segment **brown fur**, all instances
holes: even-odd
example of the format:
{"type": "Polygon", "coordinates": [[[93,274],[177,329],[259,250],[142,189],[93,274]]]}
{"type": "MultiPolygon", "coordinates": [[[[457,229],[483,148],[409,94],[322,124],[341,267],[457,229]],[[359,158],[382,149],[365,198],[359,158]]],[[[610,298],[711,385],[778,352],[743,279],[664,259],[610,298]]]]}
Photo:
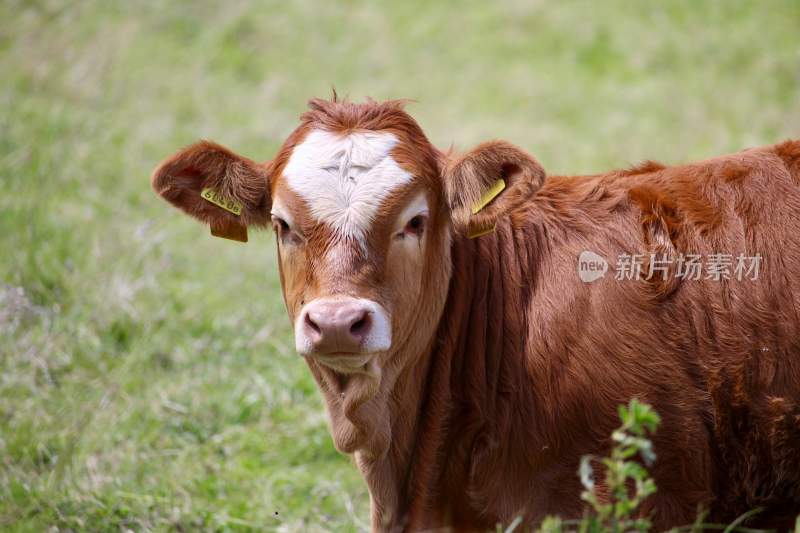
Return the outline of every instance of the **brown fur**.
{"type": "Polygon", "coordinates": [[[618,423],[616,407],[634,397],[653,405],[664,420],[653,439],[658,458],[652,470],[659,491],[643,506],[659,529],[692,523],[700,504],[711,509],[711,520],[726,521],[759,505],[767,509],[755,523],[789,528],[800,509],[800,317],[800,142],[793,141],[672,168],[651,161],[630,170],[591,176],[547,176],[533,157],[503,141],[488,143],[454,159],[433,148],[399,102],[358,104],[315,100],[266,172],[263,199],[250,184],[262,179],[256,165],[212,144],[176,155],[156,170],[153,187],[189,213],[208,222],[216,208],[196,203],[197,179],[222,186],[248,207],[247,221],[262,223],[270,194],[283,193],[280,173],[294,146],[313,128],[343,131],[370,129],[394,131],[400,140],[396,158],[419,179],[386,201],[366,257],[353,249],[350,262],[337,271],[323,271],[324,250],[339,245],[328,230],[305,219],[299,198],[290,203],[309,239],[304,251],[279,246],[281,277],[290,317],[308,297],[342,292],[365,294],[392,308],[393,347],[361,375],[340,375],[310,360],[308,364],[324,395],[336,447],[354,455],[370,489],[374,529],[414,531],[448,526],[457,530],[486,530],[521,515],[532,525],[551,513],[574,519],[583,513],[577,470],[581,455],[608,453],[610,432],[618,423]],[[691,253],[761,254],[764,258],[758,281],[614,280],[613,271],[594,283],[582,283],[576,273],[578,254],[589,249],[612,261],[621,253],[653,253],[672,258],[691,253]],[[434,201],[419,266],[393,254],[385,229],[407,198],[421,189],[434,201]],[[498,223],[495,232],[471,241],[459,230],[466,209],[501,175],[510,183],[506,191],[467,224],[498,223]]]}
{"type": "Polygon", "coordinates": [[[515,209],[518,205],[529,199],[535,191],[540,188],[545,177],[545,172],[541,166],[533,157],[507,142],[499,140],[484,143],[464,155],[450,161],[444,171],[444,183],[446,200],[451,210],[451,218],[458,229],[467,226],[472,218],[472,224],[481,227],[490,226],[500,213],[515,209]],[[474,216],[470,217],[471,208],[477,204],[483,192],[491,187],[499,179],[504,179],[508,188],[502,196],[474,216]]]}
{"type": "Polygon", "coordinates": [[[151,180],[154,190],[163,197],[188,214],[212,225],[222,225],[227,222],[240,222],[244,225],[265,226],[269,219],[268,173],[265,167],[232,152],[226,148],[210,141],[200,141],[188,147],[161,163],[153,173],[151,180]],[[240,218],[219,208],[200,197],[200,191],[205,187],[211,187],[224,196],[237,201],[244,205],[240,218]]]}

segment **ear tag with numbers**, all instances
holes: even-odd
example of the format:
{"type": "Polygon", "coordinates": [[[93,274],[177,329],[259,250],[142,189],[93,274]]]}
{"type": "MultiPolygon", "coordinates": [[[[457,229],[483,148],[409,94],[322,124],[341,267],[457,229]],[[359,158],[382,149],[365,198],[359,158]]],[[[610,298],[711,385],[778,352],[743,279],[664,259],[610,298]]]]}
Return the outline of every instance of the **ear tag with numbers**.
{"type": "Polygon", "coordinates": [[[201,196],[206,200],[215,205],[237,216],[241,216],[242,204],[234,200],[227,199],[211,188],[204,188],[201,192],[201,196]]]}
{"type": "MultiPolygon", "coordinates": [[[[228,221],[224,220],[217,223],[211,223],[211,235],[241,242],[248,242],[247,227],[234,221],[228,221]]],[[[227,199],[212,189],[210,188],[204,188],[201,192],[201,196],[207,201],[237,216],[241,216],[242,204],[234,200],[227,199]]]]}

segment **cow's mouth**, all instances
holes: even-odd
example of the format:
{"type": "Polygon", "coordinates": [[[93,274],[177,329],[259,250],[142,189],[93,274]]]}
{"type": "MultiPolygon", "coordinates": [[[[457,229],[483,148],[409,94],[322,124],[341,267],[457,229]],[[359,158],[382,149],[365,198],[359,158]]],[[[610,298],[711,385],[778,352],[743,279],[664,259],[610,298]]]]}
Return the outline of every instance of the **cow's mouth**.
{"type": "Polygon", "coordinates": [[[318,354],[308,355],[322,365],[341,374],[349,374],[362,373],[366,372],[368,363],[375,357],[376,353],[335,353],[318,354]]]}

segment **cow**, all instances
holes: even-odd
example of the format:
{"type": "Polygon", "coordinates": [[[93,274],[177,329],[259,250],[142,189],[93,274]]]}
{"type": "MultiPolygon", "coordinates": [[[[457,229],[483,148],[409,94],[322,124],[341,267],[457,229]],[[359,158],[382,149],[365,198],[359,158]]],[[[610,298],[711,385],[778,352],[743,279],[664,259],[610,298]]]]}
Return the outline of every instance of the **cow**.
{"type": "MultiPolygon", "coordinates": [[[[800,143],[791,141],[675,167],[648,161],[628,169],[583,176],[549,175],[532,155],[505,140],[488,141],[462,154],[435,149],[401,101],[359,103],[335,98],[313,100],[273,159],[261,164],[210,141],[201,141],[164,160],[151,175],[154,191],[180,209],[211,226],[212,233],[245,241],[248,228],[273,227],[276,238],[280,281],[297,348],[322,392],[335,448],[353,457],[369,488],[372,528],[379,531],[486,530],[519,517],[534,527],[549,513],[575,519],[584,513],[578,469],[581,456],[608,454],[619,405],[634,397],[653,406],[663,421],[652,439],[658,458],[650,470],[658,489],[638,511],[660,529],[693,523],[701,506],[718,522],[760,506],[767,523],[787,528],[800,509],[800,143]]],[[[603,475],[596,475],[597,493],[604,495],[603,475]]]]}

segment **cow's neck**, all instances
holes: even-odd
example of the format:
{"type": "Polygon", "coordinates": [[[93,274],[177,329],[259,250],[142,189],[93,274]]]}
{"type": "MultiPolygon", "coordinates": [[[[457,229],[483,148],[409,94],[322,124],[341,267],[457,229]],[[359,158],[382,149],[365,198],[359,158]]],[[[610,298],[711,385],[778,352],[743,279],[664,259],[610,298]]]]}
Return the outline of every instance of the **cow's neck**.
{"type": "Polygon", "coordinates": [[[481,519],[464,499],[467,491],[482,500],[493,500],[502,480],[520,476],[502,470],[515,468],[513,460],[496,446],[512,433],[536,439],[536,430],[528,425],[531,419],[517,417],[514,413],[529,412],[535,421],[536,400],[525,382],[529,370],[525,368],[526,316],[537,278],[531,266],[537,264],[542,239],[537,227],[513,228],[509,223],[499,224],[494,235],[473,239],[461,238],[454,241],[452,249],[452,272],[446,304],[431,345],[419,359],[420,364],[398,378],[395,388],[398,397],[417,399],[413,419],[409,419],[410,406],[398,402],[391,416],[394,425],[389,456],[397,487],[401,487],[393,522],[416,528],[428,528],[461,519],[463,525],[479,526],[481,519]],[[448,516],[430,516],[433,509],[445,510],[448,516]],[[509,459],[505,465],[499,457],[509,459]]]}
{"type": "Polygon", "coordinates": [[[404,510],[419,526],[434,527],[430,520],[462,519],[465,524],[479,525],[480,516],[473,515],[468,502],[460,499],[467,493],[498,490],[490,481],[496,476],[482,467],[496,462],[487,455],[501,454],[494,446],[512,432],[518,432],[515,410],[534,409],[533,405],[519,405],[526,400],[515,396],[516,392],[531,389],[521,385],[527,373],[524,363],[527,305],[534,289],[536,272],[531,272],[531,265],[537,264],[539,234],[536,227],[514,228],[508,223],[501,223],[494,234],[476,239],[462,238],[454,242],[452,254],[452,274],[447,302],[436,336],[437,342],[431,353],[416,434],[420,435],[410,468],[411,474],[405,497],[408,509],[404,510]],[[449,509],[450,517],[431,517],[426,514],[431,509],[449,509]]]}

